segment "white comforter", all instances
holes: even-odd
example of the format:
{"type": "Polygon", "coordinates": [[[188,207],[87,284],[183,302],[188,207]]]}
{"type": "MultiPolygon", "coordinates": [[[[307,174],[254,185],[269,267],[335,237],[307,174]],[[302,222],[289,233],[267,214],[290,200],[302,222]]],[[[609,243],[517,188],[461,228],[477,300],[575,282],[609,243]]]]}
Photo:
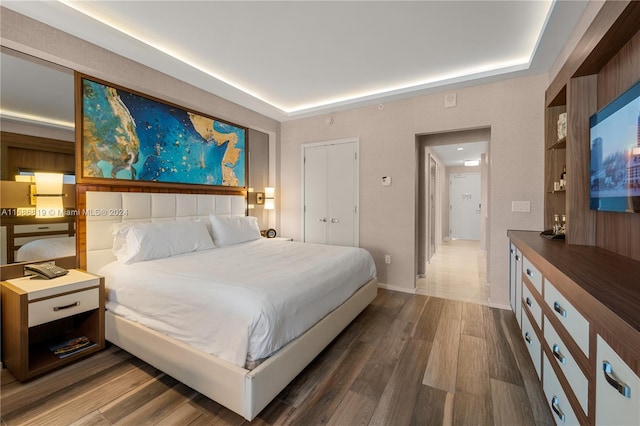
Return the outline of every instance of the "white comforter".
{"type": "Polygon", "coordinates": [[[311,244],[277,240],[261,239],[255,241],[178,256],[126,265],[113,261],[98,272],[104,276],[108,292],[107,310],[140,323],[242,367],[270,355],[301,334],[342,303],[376,274],[375,265],[369,253],[364,249],[311,244]]]}

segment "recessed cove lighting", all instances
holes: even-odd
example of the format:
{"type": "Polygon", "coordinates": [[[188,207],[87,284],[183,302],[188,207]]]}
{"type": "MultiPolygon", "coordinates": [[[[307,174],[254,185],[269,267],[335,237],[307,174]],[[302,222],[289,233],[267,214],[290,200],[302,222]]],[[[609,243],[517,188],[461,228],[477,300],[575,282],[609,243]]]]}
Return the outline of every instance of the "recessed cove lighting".
{"type": "Polygon", "coordinates": [[[480,160],[465,160],[464,162],[464,166],[478,166],[480,162],[478,161],[480,160]]]}
{"type": "Polygon", "coordinates": [[[56,127],[64,129],[75,129],[75,123],[31,114],[15,111],[7,110],[5,109],[0,111],[0,117],[4,119],[33,124],[38,125],[42,125],[56,127]]]}
{"type": "Polygon", "coordinates": [[[461,151],[465,148],[462,147],[459,147],[458,146],[457,151],[461,151]]]}

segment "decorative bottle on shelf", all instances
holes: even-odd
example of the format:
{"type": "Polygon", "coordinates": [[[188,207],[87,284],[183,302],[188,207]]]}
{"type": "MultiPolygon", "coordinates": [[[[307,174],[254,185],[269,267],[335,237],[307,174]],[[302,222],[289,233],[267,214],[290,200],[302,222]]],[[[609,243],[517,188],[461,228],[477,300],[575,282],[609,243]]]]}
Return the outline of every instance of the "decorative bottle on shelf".
{"type": "Polygon", "coordinates": [[[560,189],[565,189],[566,187],[566,165],[563,165],[563,169],[560,178],[560,189]]]}
{"type": "Polygon", "coordinates": [[[566,215],[563,214],[561,218],[560,233],[561,234],[566,234],[566,215]]]}
{"type": "Polygon", "coordinates": [[[561,231],[561,227],[560,218],[558,214],[555,214],[554,217],[553,232],[555,235],[559,235],[561,231]]]}

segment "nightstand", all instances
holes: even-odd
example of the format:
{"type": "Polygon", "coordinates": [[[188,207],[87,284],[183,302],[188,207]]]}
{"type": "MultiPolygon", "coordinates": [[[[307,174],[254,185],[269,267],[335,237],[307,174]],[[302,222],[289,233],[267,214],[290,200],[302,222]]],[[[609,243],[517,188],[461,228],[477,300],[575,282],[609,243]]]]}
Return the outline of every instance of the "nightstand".
{"type": "Polygon", "coordinates": [[[81,271],[72,269],[64,276],[49,280],[37,278],[24,277],[2,281],[2,337],[3,363],[20,382],[68,364],[103,349],[105,345],[104,330],[104,278],[81,271]],[[68,340],[83,337],[88,338],[92,343],[74,351],[70,351],[64,354],[54,354],[51,348],[68,340]]]}

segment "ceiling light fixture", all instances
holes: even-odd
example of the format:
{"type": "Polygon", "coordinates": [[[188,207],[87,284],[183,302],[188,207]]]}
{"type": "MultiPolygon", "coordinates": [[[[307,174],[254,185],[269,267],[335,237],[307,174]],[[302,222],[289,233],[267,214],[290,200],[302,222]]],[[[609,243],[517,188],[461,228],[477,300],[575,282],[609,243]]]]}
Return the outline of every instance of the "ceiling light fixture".
{"type": "Polygon", "coordinates": [[[470,167],[471,166],[478,166],[480,162],[479,160],[465,160],[464,162],[464,166],[470,167]]]}

